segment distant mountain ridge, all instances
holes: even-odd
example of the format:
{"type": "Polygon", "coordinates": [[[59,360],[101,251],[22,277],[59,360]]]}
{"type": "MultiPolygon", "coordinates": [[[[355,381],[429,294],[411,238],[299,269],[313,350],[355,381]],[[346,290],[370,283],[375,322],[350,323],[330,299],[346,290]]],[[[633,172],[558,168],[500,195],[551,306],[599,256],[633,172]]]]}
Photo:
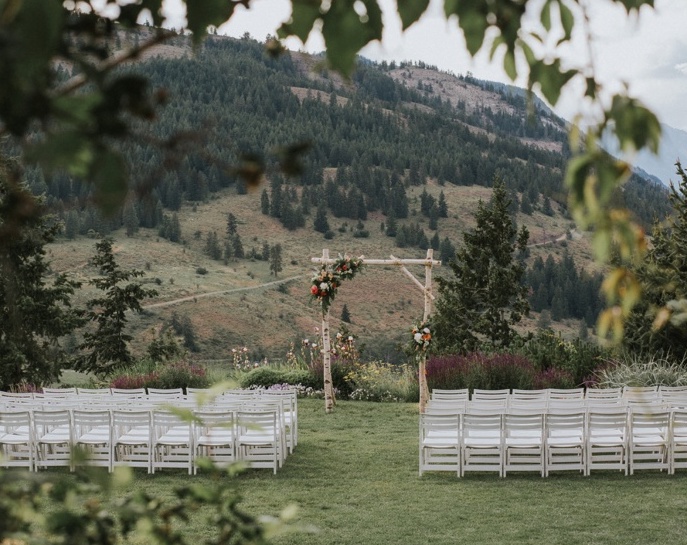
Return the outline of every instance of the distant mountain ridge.
{"type": "MultiPolygon", "coordinates": [[[[662,123],[662,135],[658,155],[654,154],[647,150],[643,150],[630,160],[635,168],[646,173],[648,178],[653,178],[666,186],[670,185],[671,180],[676,180],[675,162],[680,159],[684,162],[687,158],[687,132],[662,123]]],[[[611,138],[603,138],[603,146],[611,155],[621,156],[617,142],[611,138]]]]}

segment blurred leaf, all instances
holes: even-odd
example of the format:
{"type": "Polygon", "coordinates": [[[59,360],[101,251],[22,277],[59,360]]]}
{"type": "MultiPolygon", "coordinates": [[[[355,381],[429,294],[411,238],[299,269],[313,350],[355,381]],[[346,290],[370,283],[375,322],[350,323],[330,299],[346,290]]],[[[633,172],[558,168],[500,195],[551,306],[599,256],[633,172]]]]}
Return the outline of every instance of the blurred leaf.
{"type": "Polygon", "coordinates": [[[517,72],[514,53],[512,50],[508,49],[505,53],[503,62],[505,71],[509,78],[513,81],[517,78],[517,72]]]}
{"type": "Polygon", "coordinates": [[[620,3],[624,6],[628,13],[634,10],[639,11],[640,8],[645,5],[647,6],[654,7],[654,0],[613,0],[616,2],[620,3]]]}
{"type": "Polygon", "coordinates": [[[92,93],[73,96],[70,95],[57,97],[53,101],[53,113],[58,117],[85,126],[92,122],[93,109],[101,103],[103,97],[98,93],[92,93]]]}
{"type": "Polygon", "coordinates": [[[661,131],[660,123],[654,113],[641,104],[638,100],[622,95],[614,95],[608,116],[615,122],[614,130],[619,140],[621,149],[630,152],[648,147],[653,153],[657,153],[660,141],[661,131]]]}
{"type": "Polygon", "coordinates": [[[193,33],[193,40],[195,44],[199,44],[206,34],[208,27],[212,25],[218,27],[230,18],[237,4],[236,2],[228,0],[203,0],[201,1],[186,1],[188,29],[193,33]]]}
{"type": "Polygon", "coordinates": [[[278,30],[278,36],[282,39],[292,35],[296,36],[305,44],[315,22],[322,16],[320,9],[320,2],[309,0],[292,0],[292,13],[290,19],[281,26],[278,30]]]}
{"type": "Polygon", "coordinates": [[[546,31],[550,31],[551,27],[551,8],[552,0],[546,0],[541,12],[541,22],[546,31]]]}
{"type": "Polygon", "coordinates": [[[277,153],[280,163],[281,170],[288,176],[298,176],[303,174],[305,168],[302,162],[302,156],[310,150],[312,146],[312,143],[307,141],[289,145],[281,148],[278,148],[277,153]]]}
{"type": "Polygon", "coordinates": [[[455,14],[458,18],[458,23],[464,34],[469,53],[473,56],[477,53],[482,46],[486,30],[488,27],[489,8],[486,2],[469,2],[458,0],[445,0],[444,9],[447,18],[455,14]]]}
{"type": "Polygon", "coordinates": [[[106,216],[112,217],[123,205],[127,192],[127,171],[125,162],[121,155],[113,151],[105,150],[98,153],[90,168],[89,177],[94,186],[94,198],[99,207],[106,216]]]}
{"type": "Polygon", "coordinates": [[[574,16],[572,11],[567,6],[564,1],[559,0],[558,5],[559,7],[561,23],[564,31],[564,36],[566,40],[570,40],[572,34],[572,30],[574,26],[574,16]]]}
{"type": "Polygon", "coordinates": [[[429,0],[397,0],[398,11],[402,22],[402,29],[405,30],[418,20],[426,10],[429,4],[429,0]]]}
{"type": "Polygon", "coordinates": [[[329,10],[322,17],[322,32],[326,45],[328,61],[333,68],[346,76],[350,75],[355,67],[356,57],[360,49],[373,40],[381,40],[383,27],[381,11],[376,0],[340,0],[332,2],[329,10]],[[359,15],[354,8],[355,4],[364,6],[367,13],[363,16],[359,15]]]}
{"type": "Polygon", "coordinates": [[[27,150],[27,160],[39,163],[46,172],[53,172],[59,169],[64,170],[76,176],[85,177],[88,173],[94,158],[94,151],[92,142],[87,135],[78,131],[66,131],[64,132],[47,135],[44,141],[34,145],[27,150]]]}

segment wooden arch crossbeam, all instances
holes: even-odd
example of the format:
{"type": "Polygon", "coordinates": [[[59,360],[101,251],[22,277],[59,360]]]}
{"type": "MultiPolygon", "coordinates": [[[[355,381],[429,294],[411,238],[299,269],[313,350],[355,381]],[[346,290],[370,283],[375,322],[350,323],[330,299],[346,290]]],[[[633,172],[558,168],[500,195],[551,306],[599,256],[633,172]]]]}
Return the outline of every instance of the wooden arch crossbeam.
{"type": "MultiPolygon", "coordinates": [[[[432,280],[432,269],[441,265],[441,261],[433,259],[433,249],[428,249],[426,259],[400,259],[391,255],[389,259],[363,259],[363,265],[369,265],[398,266],[405,275],[424,293],[424,309],[423,320],[427,321],[432,311],[432,304],[434,300],[432,280]],[[407,269],[406,265],[425,265],[425,280],[424,284],[419,280],[407,269]]],[[[325,410],[328,413],[333,411],[334,399],[333,385],[331,377],[331,345],[329,325],[329,310],[323,313],[321,330],[322,338],[325,397],[325,410]]],[[[429,392],[426,377],[426,359],[423,353],[419,363],[418,376],[420,391],[420,412],[424,412],[429,396],[429,392]]],[[[323,249],[323,256],[311,258],[312,262],[324,266],[334,264],[337,260],[330,258],[328,249],[323,249]]]]}

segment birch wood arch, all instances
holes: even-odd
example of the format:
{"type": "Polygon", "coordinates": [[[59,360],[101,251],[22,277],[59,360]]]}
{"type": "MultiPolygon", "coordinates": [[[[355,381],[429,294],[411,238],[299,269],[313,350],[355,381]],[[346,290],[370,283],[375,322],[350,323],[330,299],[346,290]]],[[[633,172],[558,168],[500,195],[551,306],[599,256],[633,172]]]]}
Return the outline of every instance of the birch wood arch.
{"type": "MultiPolygon", "coordinates": [[[[398,266],[403,273],[424,293],[424,307],[423,322],[428,321],[432,311],[432,304],[435,298],[433,294],[432,273],[433,267],[441,266],[441,261],[433,260],[433,249],[428,249],[425,259],[400,259],[390,255],[389,259],[369,259],[363,258],[363,265],[369,265],[398,266]],[[425,280],[424,284],[419,280],[407,269],[405,265],[425,265],[425,280]]],[[[325,410],[328,414],[333,411],[335,399],[331,371],[331,343],[329,323],[330,312],[328,307],[326,312],[323,307],[321,328],[324,377],[325,410]]],[[[420,394],[419,407],[420,412],[424,412],[429,396],[426,374],[426,356],[423,352],[419,357],[418,378],[420,394]]],[[[322,257],[312,257],[311,261],[324,267],[334,264],[337,260],[330,257],[328,249],[323,249],[322,257]]]]}

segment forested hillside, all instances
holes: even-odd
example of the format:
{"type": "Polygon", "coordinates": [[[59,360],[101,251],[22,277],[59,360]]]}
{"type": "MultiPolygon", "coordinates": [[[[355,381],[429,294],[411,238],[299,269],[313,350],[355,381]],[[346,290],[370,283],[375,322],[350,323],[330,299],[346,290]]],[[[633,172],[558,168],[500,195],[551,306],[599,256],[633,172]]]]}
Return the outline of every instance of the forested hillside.
{"type": "MultiPolygon", "coordinates": [[[[530,105],[524,91],[462,75],[445,74],[423,64],[376,64],[362,60],[351,82],[324,71],[314,72],[319,58],[297,53],[271,58],[264,53],[264,45],[247,38],[236,40],[214,35],[192,56],[186,37],[181,36],[129,70],[143,70],[169,99],[155,125],[155,135],[127,144],[126,151],[136,188],[120,216],[106,220],[89,204],[88,188],[65,174],[46,179],[38,170],[26,173],[33,192],[43,194],[65,225],[63,240],[51,246],[55,269],[89,277],[84,267],[95,238],[114,233],[118,258],[148,271],[149,281],[158,283],[159,302],[190,298],[184,302],[154,309],[133,324],[140,333],[171,326],[183,337],[191,327],[194,342],[188,345],[205,359],[227,357],[232,347],[245,344],[258,355],[284,352],[289,341],[312,335],[319,310],[306,297],[311,258],[323,249],[379,257],[394,255],[420,257],[431,247],[444,262],[452,257],[479,199],[488,199],[496,175],[503,179],[511,193],[513,217],[530,230],[530,302],[536,313],[548,309],[553,319],[575,330],[579,320],[591,326],[599,309],[599,271],[590,263],[589,234],[575,231],[567,212],[563,170],[568,156],[566,124],[538,101],[530,105]],[[232,167],[250,162],[267,166],[270,173],[258,191],[247,193],[232,167]],[[301,167],[290,173],[276,171],[276,158],[289,146],[306,146],[301,167]],[[247,291],[259,284],[294,276],[302,277],[288,284],[247,291]],[[154,143],[181,132],[169,154],[154,143]],[[243,290],[213,298],[202,295],[227,290],[243,290]]],[[[353,330],[382,358],[421,311],[420,295],[397,270],[368,271],[340,300],[351,312],[353,330]]],[[[664,187],[634,176],[616,196],[648,229],[655,218],[663,218],[669,209],[664,187]]],[[[146,29],[121,34],[121,42],[140,40],[146,29]]]]}

